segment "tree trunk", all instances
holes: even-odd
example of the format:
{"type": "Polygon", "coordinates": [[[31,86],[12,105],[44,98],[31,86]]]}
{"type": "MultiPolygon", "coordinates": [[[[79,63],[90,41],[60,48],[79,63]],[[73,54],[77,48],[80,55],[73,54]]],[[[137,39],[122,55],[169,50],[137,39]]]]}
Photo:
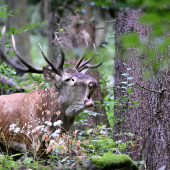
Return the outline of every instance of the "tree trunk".
{"type": "MultiPolygon", "coordinates": [[[[170,122],[169,124],[170,116],[170,108],[169,99],[170,95],[169,88],[170,72],[161,68],[159,71],[153,72],[153,68],[151,66],[150,71],[154,73],[150,76],[150,80],[146,81],[143,77],[146,69],[148,69],[146,64],[145,66],[141,65],[141,62],[148,58],[147,52],[145,50],[142,54],[138,54],[137,49],[135,47],[124,50],[119,38],[123,33],[128,33],[131,31],[137,32],[140,39],[145,39],[147,48],[144,49],[152,49],[156,50],[156,42],[150,41],[149,36],[149,27],[145,25],[145,26],[139,24],[138,20],[138,16],[141,14],[141,10],[129,10],[125,11],[119,12],[117,19],[116,30],[116,46],[115,69],[115,89],[114,94],[116,99],[120,101],[120,105],[115,106],[115,114],[116,118],[114,124],[114,132],[115,130],[114,139],[117,140],[122,140],[125,142],[128,140],[132,140],[135,145],[131,149],[132,153],[131,156],[134,160],[138,161],[142,160],[146,160],[147,169],[152,170],[156,170],[161,167],[165,165],[166,169],[170,169],[170,149],[169,145],[170,141],[170,122]],[[131,94],[126,88],[132,83],[134,83],[131,94]],[[135,136],[127,138],[127,134],[124,133],[129,130],[135,136]],[[137,101],[141,104],[135,107],[131,107],[134,106],[135,101],[137,101]]],[[[158,54],[159,59],[158,62],[161,61],[160,57],[158,54]]]]}
{"type": "MultiPolygon", "coordinates": [[[[8,12],[13,10],[13,16],[15,17],[8,17],[7,22],[7,31],[9,31],[10,27],[16,27],[17,29],[21,29],[23,25],[28,23],[28,19],[27,0],[23,0],[19,2],[20,1],[14,0],[6,0],[5,3],[10,6],[6,9],[8,9],[8,12]],[[17,10],[19,10],[19,13],[14,13],[17,10]]],[[[15,38],[17,49],[23,58],[23,59],[29,63],[32,61],[30,55],[30,41],[28,33],[23,33],[21,34],[15,35],[15,38]]]]}
{"type": "MultiPolygon", "coordinates": [[[[77,12],[73,15],[69,10],[65,9],[62,17],[59,17],[58,12],[57,14],[58,9],[51,11],[51,17],[49,21],[49,30],[50,28],[49,36],[49,45],[50,49],[52,48],[49,55],[51,59],[55,62],[58,60],[57,58],[59,50],[56,47],[53,40],[54,38],[54,32],[59,32],[59,29],[63,29],[63,32],[59,33],[59,35],[61,38],[61,43],[63,47],[66,54],[72,51],[73,55],[69,57],[71,57],[75,56],[71,63],[75,63],[75,57],[77,61],[78,60],[80,55],[82,56],[87,49],[87,46],[85,40],[81,37],[84,33],[87,39],[88,43],[88,45],[92,48],[93,48],[94,38],[94,25],[92,21],[89,20],[92,18],[92,11],[90,7],[86,7],[85,9],[87,13],[83,16],[79,15],[77,12]],[[85,23],[78,23],[82,21],[85,23]]],[[[108,120],[107,119],[106,112],[104,107],[99,108],[95,107],[89,110],[91,110],[100,114],[99,116],[94,117],[90,117],[89,123],[100,124],[98,123],[102,122],[108,126],[109,126],[108,120]]],[[[98,73],[97,69],[94,71],[88,71],[87,75],[88,74],[95,78],[98,82],[98,87],[99,87],[96,91],[93,98],[94,101],[99,101],[103,103],[102,95],[99,82],[100,76],[99,71],[98,73]]]]}

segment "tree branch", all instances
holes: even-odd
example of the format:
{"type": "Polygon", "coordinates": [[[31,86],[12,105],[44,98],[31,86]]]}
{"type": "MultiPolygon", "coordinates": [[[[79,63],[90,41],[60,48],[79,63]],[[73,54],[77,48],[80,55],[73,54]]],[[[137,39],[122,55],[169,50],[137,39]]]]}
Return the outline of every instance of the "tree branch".
{"type": "Polygon", "coordinates": [[[113,36],[108,38],[109,39],[115,38],[114,34],[113,36]]]}
{"type": "Polygon", "coordinates": [[[103,26],[99,27],[94,28],[96,29],[104,29],[105,27],[106,26],[103,26]]]}
{"type": "Polygon", "coordinates": [[[142,85],[142,84],[135,82],[135,83],[146,90],[157,93],[162,93],[164,91],[158,91],[150,89],[147,88],[142,85]]]}
{"type": "Polygon", "coordinates": [[[116,22],[116,20],[111,20],[109,21],[105,21],[105,23],[116,22]]]}

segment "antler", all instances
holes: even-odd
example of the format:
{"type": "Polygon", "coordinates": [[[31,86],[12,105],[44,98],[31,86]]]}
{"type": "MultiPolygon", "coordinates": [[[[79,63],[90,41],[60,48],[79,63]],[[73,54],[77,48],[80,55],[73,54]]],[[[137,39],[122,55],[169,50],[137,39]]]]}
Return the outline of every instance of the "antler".
{"type": "Polygon", "coordinates": [[[28,69],[25,69],[25,72],[38,73],[42,74],[43,72],[43,70],[41,69],[35,68],[23,60],[16,48],[15,39],[14,40],[14,35],[12,35],[12,39],[13,47],[17,57],[28,69]]]}
{"type": "Polygon", "coordinates": [[[97,64],[91,65],[89,64],[82,67],[77,70],[80,72],[85,69],[93,69],[98,67],[102,65],[104,63],[102,61],[97,64]]]}
{"type": "MultiPolygon", "coordinates": [[[[21,56],[17,50],[16,47],[15,38],[14,40],[14,35],[12,35],[12,41],[13,47],[17,57],[27,68],[25,68],[20,65],[16,63],[14,63],[9,59],[8,58],[5,53],[5,36],[6,28],[4,27],[2,31],[2,41],[0,55],[0,59],[3,60],[1,61],[6,60],[6,62],[17,70],[24,73],[28,73],[28,72],[41,74],[43,73],[43,69],[41,69],[35,68],[23,60],[21,56]]],[[[64,72],[63,67],[65,59],[65,55],[62,49],[61,44],[58,37],[57,36],[55,32],[54,34],[55,36],[57,41],[60,48],[61,54],[61,59],[60,63],[58,67],[55,67],[45,55],[39,42],[39,45],[40,49],[43,56],[46,61],[51,67],[54,72],[59,75],[62,76],[63,72],[64,72]]],[[[79,59],[75,67],[74,68],[79,72],[80,72],[84,69],[91,69],[96,68],[102,65],[103,62],[99,62],[98,64],[92,65],[87,64],[92,60],[96,53],[95,45],[93,43],[94,49],[93,54],[90,58],[83,62],[82,61],[84,60],[85,56],[85,54],[79,59]]]]}
{"type": "Polygon", "coordinates": [[[42,74],[43,72],[43,70],[42,69],[38,69],[33,67],[24,61],[21,57],[19,53],[16,48],[14,37],[12,34],[12,37],[13,47],[17,57],[18,57],[18,59],[28,68],[25,68],[18,64],[13,62],[9,59],[8,58],[5,53],[5,38],[6,28],[5,26],[2,30],[2,39],[0,55],[2,61],[5,60],[6,62],[17,70],[21,72],[27,73],[28,72],[37,73],[42,74]]]}
{"type": "Polygon", "coordinates": [[[61,54],[61,60],[59,66],[56,68],[47,58],[44,53],[40,44],[39,42],[39,44],[41,52],[44,58],[47,62],[52,68],[53,71],[59,75],[62,76],[62,72],[64,71],[63,68],[65,57],[65,55],[63,51],[60,43],[58,38],[56,34],[54,33],[55,36],[60,48],[61,54]]]}
{"type": "Polygon", "coordinates": [[[82,63],[83,59],[84,61],[85,55],[85,54],[79,59],[75,67],[74,68],[79,72],[80,72],[85,69],[93,69],[98,67],[102,65],[103,62],[102,61],[97,64],[93,65],[91,65],[87,64],[93,59],[96,54],[96,50],[95,45],[94,43],[93,46],[94,48],[92,57],[91,57],[82,63]]]}
{"type": "Polygon", "coordinates": [[[65,59],[65,55],[62,49],[61,44],[58,37],[57,36],[55,32],[54,34],[55,36],[60,48],[61,54],[61,61],[58,68],[62,70],[63,70],[63,67],[65,59]]]}
{"type": "MultiPolygon", "coordinates": [[[[5,38],[6,28],[4,27],[2,31],[2,42],[1,46],[0,57],[2,61],[5,60],[6,62],[17,70],[24,73],[28,73],[28,72],[41,74],[43,73],[43,69],[39,69],[32,66],[23,60],[21,56],[17,50],[15,41],[14,36],[13,34],[12,37],[12,41],[13,47],[17,57],[27,68],[25,68],[20,65],[16,63],[14,63],[9,59],[8,58],[5,53],[5,38]]],[[[63,68],[65,57],[64,53],[61,47],[61,45],[59,41],[57,36],[55,35],[57,39],[58,43],[60,47],[61,53],[61,57],[62,55],[61,61],[58,68],[55,67],[48,59],[45,55],[39,42],[39,45],[40,49],[43,56],[46,61],[51,67],[53,71],[57,74],[61,76],[63,71],[63,68]]]]}
{"type": "Polygon", "coordinates": [[[0,53],[1,55],[0,54],[1,59],[1,63],[6,57],[5,52],[4,53],[5,49],[5,35],[4,35],[6,31],[5,26],[2,30],[2,36],[1,49],[0,53]]]}
{"type": "Polygon", "coordinates": [[[60,70],[57,69],[48,59],[45,55],[39,42],[39,46],[42,54],[47,63],[49,64],[54,72],[61,76],[62,75],[60,70]]]}

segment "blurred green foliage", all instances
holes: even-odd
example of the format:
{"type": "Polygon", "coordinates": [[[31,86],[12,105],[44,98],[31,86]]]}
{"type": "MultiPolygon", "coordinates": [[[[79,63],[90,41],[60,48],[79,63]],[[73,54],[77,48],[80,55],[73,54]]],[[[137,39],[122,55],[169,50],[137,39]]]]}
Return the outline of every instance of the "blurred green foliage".
{"type": "Polygon", "coordinates": [[[141,26],[148,27],[148,34],[143,36],[144,37],[139,36],[138,33],[134,32],[129,32],[122,35],[121,39],[123,46],[124,50],[131,47],[136,47],[138,50],[138,55],[136,56],[140,56],[140,54],[145,54],[145,56],[141,63],[145,68],[145,70],[144,77],[148,79],[153,73],[160,70],[164,70],[169,69],[168,62],[168,54],[170,42],[170,37],[169,33],[170,27],[170,11],[169,9],[170,5],[170,1],[168,0],[157,1],[155,0],[121,0],[116,4],[118,8],[122,10],[134,9],[140,9],[142,10],[139,17],[139,23],[141,26]]]}
{"type": "Polygon", "coordinates": [[[93,5],[97,6],[108,7],[111,5],[112,0],[104,0],[106,1],[100,0],[92,0],[90,3],[90,5],[94,6],[93,5]]]}

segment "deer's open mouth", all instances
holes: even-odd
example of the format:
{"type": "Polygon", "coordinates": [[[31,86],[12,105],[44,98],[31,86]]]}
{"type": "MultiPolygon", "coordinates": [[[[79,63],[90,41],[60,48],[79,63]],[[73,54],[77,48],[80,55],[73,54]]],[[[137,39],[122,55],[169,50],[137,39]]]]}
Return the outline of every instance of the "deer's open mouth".
{"type": "Polygon", "coordinates": [[[96,90],[90,90],[87,96],[86,97],[85,102],[84,100],[85,107],[90,107],[94,106],[94,102],[92,101],[92,97],[95,91],[96,90]]]}

